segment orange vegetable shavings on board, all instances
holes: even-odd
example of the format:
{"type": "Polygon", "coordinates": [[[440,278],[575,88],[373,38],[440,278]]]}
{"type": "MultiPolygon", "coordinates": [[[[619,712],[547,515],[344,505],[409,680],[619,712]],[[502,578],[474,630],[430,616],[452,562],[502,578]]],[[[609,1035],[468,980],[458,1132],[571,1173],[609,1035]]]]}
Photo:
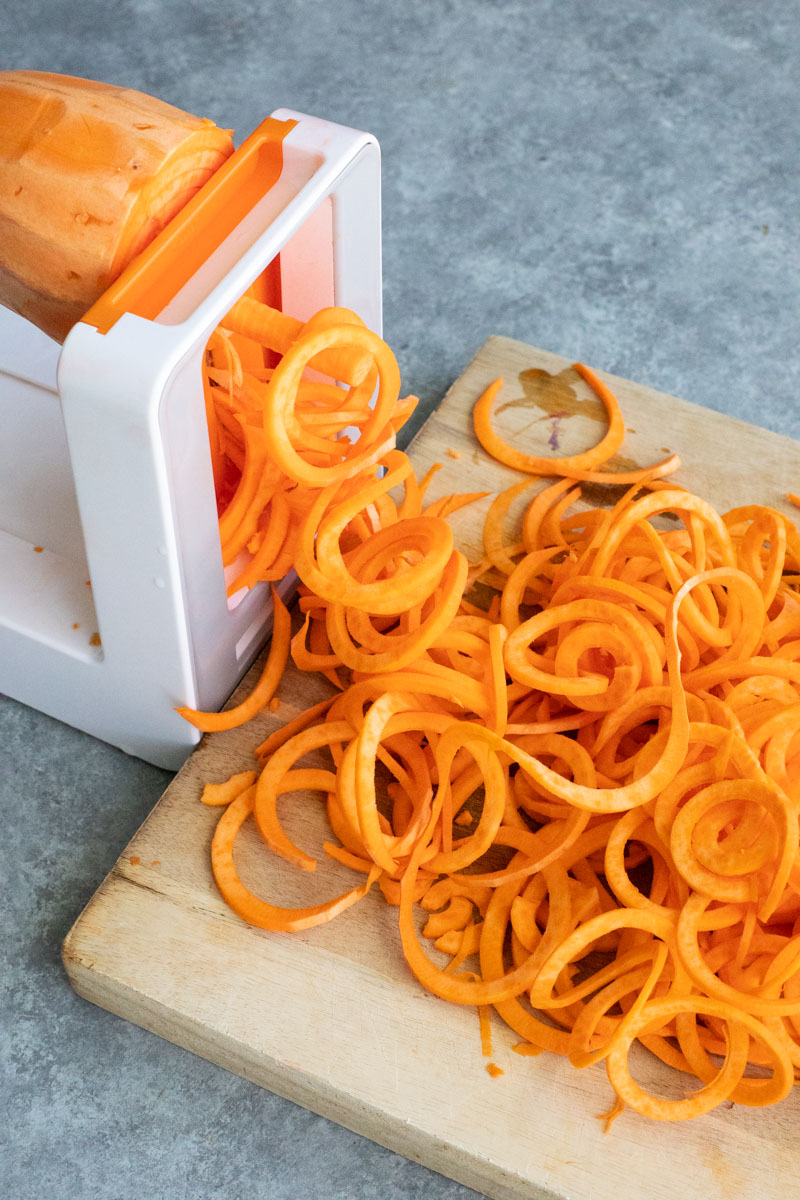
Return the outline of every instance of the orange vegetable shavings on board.
{"type": "Polygon", "coordinates": [[[201,728],[231,728],[269,704],[289,653],[299,670],[323,672],[336,691],[271,735],[255,750],[260,770],[205,789],[205,803],[226,805],[212,839],[212,865],[218,889],[237,915],[263,929],[291,931],[329,921],[359,902],[376,882],[397,911],[402,952],[417,981],[445,1001],[479,1008],[484,1053],[490,1054],[489,1008],[519,1037],[518,1054],[559,1053],[578,1070],[602,1063],[615,1095],[605,1126],[626,1109],[669,1122],[702,1115],[725,1101],[759,1107],[786,1098],[800,1069],[800,535],[792,522],[776,509],[752,504],[723,513],[666,477],[680,465],[675,455],[633,473],[602,471],[625,435],[614,394],[584,365],[574,369],[607,408],[608,431],[594,448],[566,458],[543,458],[508,444],[491,423],[499,380],[476,402],[474,429],[485,450],[526,476],[494,499],[485,522],[485,559],[468,563],[444,515],[455,496],[422,508],[425,489],[394,439],[413,404],[399,400],[399,375],[391,351],[355,318],[335,309],[302,329],[276,367],[249,376],[224,329],[211,340],[207,392],[225,561],[240,564],[233,590],[297,569],[301,626],[290,640],[288,615],[275,597],[276,627],[264,672],[251,697],[226,714],[182,713],[201,728]],[[232,859],[236,833],[252,817],[268,851],[309,872],[317,861],[293,843],[279,818],[278,798],[304,788],[323,796],[333,834],[324,851],[359,877],[351,890],[301,910],[266,902],[243,886],[232,859]],[[627,1059],[635,1041],[700,1085],[680,1099],[659,1099],[633,1081],[627,1059]],[[303,366],[321,352],[369,356],[369,373],[346,389],[304,379],[303,366]],[[582,482],[626,485],[610,507],[579,507],[582,482]],[[496,584],[489,610],[466,597],[480,578],[496,584]],[[521,529],[506,530],[512,501],[526,503],[521,529]],[[326,770],[298,765],[313,750],[330,755],[326,770]]]}

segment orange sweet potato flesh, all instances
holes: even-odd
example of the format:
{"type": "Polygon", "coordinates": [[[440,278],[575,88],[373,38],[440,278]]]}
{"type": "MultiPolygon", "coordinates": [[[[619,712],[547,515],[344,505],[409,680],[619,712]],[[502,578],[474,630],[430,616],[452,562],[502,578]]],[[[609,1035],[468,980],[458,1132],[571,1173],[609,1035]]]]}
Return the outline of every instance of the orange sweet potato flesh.
{"type": "Polygon", "coordinates": [[[0,302],[33,322],[56,340],[62,342],[71,327],[233,152],[231,133],[157,99],[126,88],[61,75],[28,71],[0,71],[0,302]]]}

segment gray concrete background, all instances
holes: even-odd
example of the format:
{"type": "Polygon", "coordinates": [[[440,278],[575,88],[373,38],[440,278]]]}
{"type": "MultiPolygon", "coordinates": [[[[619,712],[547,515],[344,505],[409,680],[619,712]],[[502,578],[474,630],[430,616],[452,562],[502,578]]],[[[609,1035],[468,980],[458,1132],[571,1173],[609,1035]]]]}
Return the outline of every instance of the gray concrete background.
{"type": "MultiPolygon", "coordinates": [[[[800,200],[800,10],[793,0],[408,0],[392,4],[375,0],[229,0],[223,7],[204,0],[32,0],[0,6],[0,68],[25,67],[93,77],[138,88],[247,134],[274,107],[288,106],[376,133],[384,154],[385,336],[397,352],[407,389],[421,395],[421,421],[488,334],[504,333],[788,434],[799,436],[800,200]]],[[[0,791],[3,807],[1,1040],[3,1107],[0,1195],[4,1200],[104,1200],[313,1197],[454,1200],[475,1194],[88,1005],[70,992],[59,962],[59,944],[76,915],[167,784],[169,775],[0,697],[0,791]]]]}

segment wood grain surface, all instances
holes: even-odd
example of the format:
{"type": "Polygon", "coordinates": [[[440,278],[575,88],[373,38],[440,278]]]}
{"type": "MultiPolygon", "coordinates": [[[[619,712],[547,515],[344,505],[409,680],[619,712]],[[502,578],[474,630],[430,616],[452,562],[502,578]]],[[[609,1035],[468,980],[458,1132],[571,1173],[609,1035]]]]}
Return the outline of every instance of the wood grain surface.
{"type": "MultiPolygon", "coordinates": [[[[330,692],[327,682],[289,670],[280,686],[280,707],[239,730],[205,737],[104,881],[66,938],[63,959],[73,987],[88,1000],[497,1200],[751,1200],[782,1200],[796,1193],[800,1176],[800,1095],[764,1111],[724,1106],[696,1122],[660,1126],[627,1111],[606,1135],[598,1118],[614,1098],[601,1066],[578,1072],[556,1056],[522,1058],[511,1051],[518,1037],[495,1020],[493,1059],[505,1073],[495,1080],[486,1073],[475,1011],[451,1006],[426,993],[408,972],[400,954],[395,912],[378,891],[328,926],[294,935],[268,934],[248,927],[227,909],[213,886],[208,847],[218,813],[198,803],[202,785],[255,765],[251,752],[266,733],[330,692]]],[[[498,490],[520,478],[488,458],[472,436],[471,407],[483,388],[500,374],[506,381],[496,406],[498,430],[535,453],[573,453],[598,440],[605,427],[602,407],[564,360],[504,337],[487,341],[416,438],[411,453],[418,473],[441,461],[429,498],[452,491],[498,490]]],[[[783,496],[800,485],[800,444],[618,378],[602,375],[619,396],[629,432],[617,461],[619,468],[650,463],[672,450],[685,458],[677,479],[724,509],[758,501],[792,513],[783,496]]],[[[312,904],[352,885],[352,873],[325,858],[319,847],[329,834],[319,795],[285,797],[282,812],[289,834],[320,860],[313,875],[290,867],[266,851],[251,828],[243,829],[236,857],[245,883],[278,903],[312,904]]],[[[670,1097],[682,1096],[687,1081],[643,1051],[634,1055],[635,1077],[670,1097]]],[[[453,517],[460,546],[477,559],[488,498],[453,517]]],[[[619,490],[585,488],[591,503],[617,497],[619,490]]]]}

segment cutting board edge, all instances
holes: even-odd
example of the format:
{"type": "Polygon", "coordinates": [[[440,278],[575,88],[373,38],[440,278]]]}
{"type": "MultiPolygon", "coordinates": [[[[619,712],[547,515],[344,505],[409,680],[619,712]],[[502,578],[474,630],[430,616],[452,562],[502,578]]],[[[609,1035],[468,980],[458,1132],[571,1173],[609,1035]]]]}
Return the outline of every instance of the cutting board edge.
{"type": "Polygon", "coordinates": [[[88,910],[106,902],[113,904],[115,890],[133,882],[126,876],[115,876],[113,868],[88,902],[62,942],[61,959],[73,991],[88,1002],[226,1070],[387,1149],[474,1190],[492,1200],[566,1200],[565,1196],[451,1144],[420,1126],[399,1119],[328,1082],[280,1062],[203,1023],[196,1018],[116,979],[113,974],[99,970],[81,949],[82,926],[88,910]]]}
{"type": "MultiPolygon", "coordinates": [[[[618,389],[624,391],[633,386],[636,391],[651,399],[666,400],[683,410],[722,422],[728,427],[733,426],[742,433],[749,431],[757,432],[760,437],[768,436],[786,443],[800,453],[800,441],[792,436],[722,412],[696,401],[692,401],[610,372],[603,368],[587,363],[591,370],[613,390],[618,389]]],[[[529,343],[501,334],[494,334],[486,338],[462,374],[448,391],[447,396],[463,378],[469,368],[474,365],[482,365],[479,361],[489,346],[499,344],[514,347],[515,351],[530,353],[532,349],[560,364],[562,368],[572,366],[576,360],[539,347],[533,348],[529,343]]],[[[431,416],[438,414],[438,408],[431,416]]]]}

